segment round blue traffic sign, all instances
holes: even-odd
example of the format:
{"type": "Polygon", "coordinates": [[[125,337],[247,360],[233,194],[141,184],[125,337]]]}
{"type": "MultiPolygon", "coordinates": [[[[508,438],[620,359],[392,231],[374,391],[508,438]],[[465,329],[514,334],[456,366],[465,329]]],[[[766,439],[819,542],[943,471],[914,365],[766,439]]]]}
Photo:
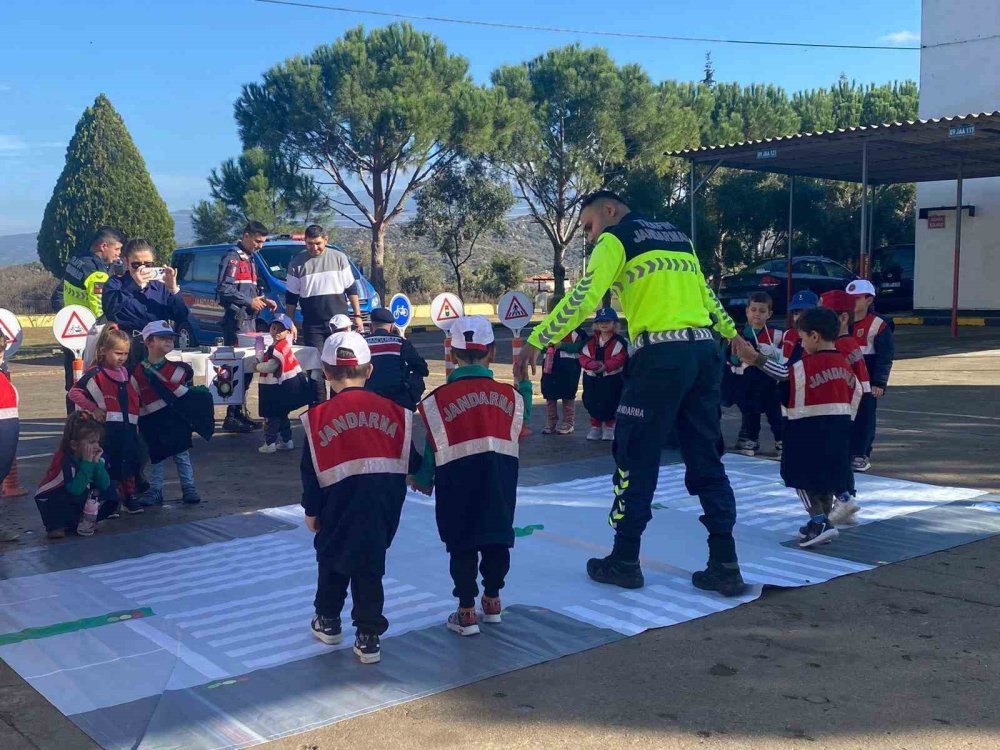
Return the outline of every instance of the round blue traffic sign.
{"type": "Polygon", "coordinates": [[[392,314],[396,325],[400,330],[404,330],[408,326],[412,319],[412,306],[407,296],[402,293],[397,293],[390,299],[389,308],[392,314]]]}

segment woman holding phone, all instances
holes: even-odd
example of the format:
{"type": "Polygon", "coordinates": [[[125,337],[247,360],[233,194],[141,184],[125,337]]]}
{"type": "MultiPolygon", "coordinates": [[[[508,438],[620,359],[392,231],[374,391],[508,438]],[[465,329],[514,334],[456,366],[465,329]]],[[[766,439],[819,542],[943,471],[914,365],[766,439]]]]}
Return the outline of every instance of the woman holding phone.
{"type": "Polygon", "coordinates": [[[108,279],[104,287],[103,296],[104,312],[108,321],[115,323],[133,339],[128,362],[129,369],[145,358],[145,347],[142,342],[141,331],[149,323],[160,320],[170,321],[176,326],[188,320],[189,311],[179,292],[176,269],[162,266],[156,262],[153,245],[147,239],[135,238],[126,243],[122,252],[127,273],[120,277],[108,279]]]}

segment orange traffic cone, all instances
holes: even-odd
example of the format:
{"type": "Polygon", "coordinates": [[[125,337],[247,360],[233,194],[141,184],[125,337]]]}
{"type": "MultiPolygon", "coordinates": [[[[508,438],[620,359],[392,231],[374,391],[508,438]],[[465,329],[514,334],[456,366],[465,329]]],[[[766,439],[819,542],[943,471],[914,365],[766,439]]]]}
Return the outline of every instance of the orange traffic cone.
{"type": "Polygon", "coordinates": [[[3,481],[0,491],[0,497],[7,498],[21,497],[28,494],[28,490],[20,486],[16,459],[15,459],[7,476],[3,481]]]}

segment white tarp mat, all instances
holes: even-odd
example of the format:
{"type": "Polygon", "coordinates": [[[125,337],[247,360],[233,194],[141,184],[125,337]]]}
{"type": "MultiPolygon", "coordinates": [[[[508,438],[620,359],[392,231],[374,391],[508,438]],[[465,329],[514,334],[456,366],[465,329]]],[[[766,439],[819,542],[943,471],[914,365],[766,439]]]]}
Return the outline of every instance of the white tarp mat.
{"type": "MultiPolygon", "coordinates": [[[[709,615],[757,598],[762,584],[797,587],[868,569],[870,565],[782,546],[804,521],[796,495],[782,486],[776,462],[731,456],[725,459],[738,500],[738,549],[745,578],[756,586],[743,597],[729,600],[691,588],[690,572],[703,567],[707,553],[699,503],[683,489],[683,465],[662,466],[653,519],[641,547],[646,586],[633,592],[593,583],[585,575],[586,558],[606,555],[612,538],[606,519],[611,495],[607,475],[519,489],[516,523],[519,533],[503,598],[510,612],[503,625],[486,627],[479,638],[459,639],[442,626],[454,603],[446,553],[437,536],[431,499],[410,494],[387,565],[385,613],[391,624],[383,642],[383,664],[361,667],[350,654],[349,599],[345,608],[345,643],[333,648],[317,643],[309,632],[315,574],[311,534],[303,527],[300,507],[291,505],[262,512],[295,525],[290,529],[54,572],[0,580],[0,656],[37,690],[106,748],[215,748],[247,746],[643,632],[709,615]]],[[[987,493],[858,475],[863,524],[975,498],[987,493]]],[[[184,534],[180,526],[150,529],[143,535],[184,534]]]]}

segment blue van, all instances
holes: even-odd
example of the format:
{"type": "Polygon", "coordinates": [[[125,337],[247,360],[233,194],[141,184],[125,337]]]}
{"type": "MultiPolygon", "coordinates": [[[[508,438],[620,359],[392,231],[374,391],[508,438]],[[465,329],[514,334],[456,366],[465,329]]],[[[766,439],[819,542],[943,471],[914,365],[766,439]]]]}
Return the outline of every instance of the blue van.
{"type": "MultiPolygon", "coordinates": [[[[215,297],[219,266],[223,255],[232,248],[232,243],[180,248],[173,253],[172,266],[178,270],[178,281],[182,295],[191,312],[188,324],[180,326],[178,331],[180,348],[187,348],[213,343],[223,335],[221,327],[223,312],[215,297]]],[[[287,236],[270,237],[259,252],[254,255],[258,277],[264,295],[277,303],[279,312],[284,312],[287,266],[294,256],[305,249],[304,241],[287,236]]],[[[381,301],[373,286],[352,259],[351,266],[359,283],[360,306],[366,325],[370,320],[371,311],[381,306],[381,301]]],[[[274,313],[264,309],[257,318],[257,330],[266,331],[274,313]]],[[[301,324],[301,313],[296,311],[296,322],[301,324]]],[[[341,249],[331,243],[330,248],[341,249]]]]}

